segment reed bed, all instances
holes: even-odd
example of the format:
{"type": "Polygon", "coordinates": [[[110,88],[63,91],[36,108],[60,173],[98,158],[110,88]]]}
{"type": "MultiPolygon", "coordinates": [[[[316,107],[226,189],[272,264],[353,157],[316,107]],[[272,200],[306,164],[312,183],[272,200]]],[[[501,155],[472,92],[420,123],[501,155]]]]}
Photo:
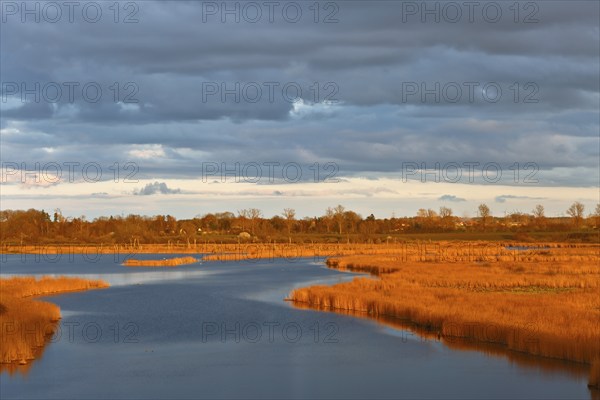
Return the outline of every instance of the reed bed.
{"type": "Polygon", "coordinates": [[[558,252],[545,254],[552,259],[539,263],[498,261],[494,263],[480,262],[461,263],[401,262],[388,256],[353,256],[329,259],[328,266],[338,269],[367,272],[378,275],[380,279],[356,278],[351,282],[327,286],[316,286],[295,290],[289,296],[291,300],[317,309],[354,311],[375,317],[389,317],[408,321],[435,334],[447,342],[455,338],[468,338],[480,342],[500,345],[507,349],[539,356],[591,364],[590,386],[598,387],[600,356],[600,268],[597,259],[587,262],[557,261],[553,259],[570,259],[570,255],[558,252]]]}
{"type": "Polygon", "coordinates": [[[406,242],[377,245],[371,244],[312,244],[292,245],[271,244],[209,245],[203,248],[204,252],[209,253],[202,258],[207,261],[238,261],[246,259],[271,258],[329,257],[356,255],[385,255],[395,262],[490,262],[490,263],[515,261],[532,263],[570,261],[575,262],[588,262],[598,260],[600,253],[600,247],[596,245],[566,245],[554,243],[544,244],[538,244],[531,248],[519,249],[525,245],[514,243],[466,242],[406,242]]]}
{"type": "Polygon", "coordinates": [[[47,255],[56,254],[86,254],[90,256],[97,254],[121,254],[130,257],[136,254],[165,253],[204,254],[205,261],[232,261],[248,259],[263,258],[331,257],[347,255],[389,255],[399,261],[408,262],[412,261],[425,262],[468,262],[472,261],[491,262],[509,261],[536,262],[570,261],[581,262],[597,260],[600,255],[600,244],[550,243],[532,243],[471,241],[467,242],[455,241],[391,241],[387,243],[376,244],[356,243],[252,243],[224,244],[212,242],[201,242],[188,246],[181,244],[142,244],[132,245],[114,244],[82,245],[72,244],[61,246],[54,245],[42,246],[14,246],[4,245],[0,247],[0,254],[14,253],[47,255]],[[526,250],[511,250],[511,248],[527,248],[526,250]]]}
{"type": "Polygon", "coordinates": [[[60,314],[60,309],[56,304],[35,300],[34,296],[52,295],[67,292],[104,288],[110,286],[106,282],[99,280],[89,280],[78,278],[58,277],[60,278],[43,277],[39,279],[32,277],[13,277],[15,278],[0,279],[0,301],[2,312],[0,312],[0,341],[1,345],[0,356],[0,370],[14,371],[14,363],[25,365],[40,355],[49,337],[55,333],[60,314]]]}
{"type": "Polygon", "coordinates": [[[199,259],[190,256],[186,257],[182,257],[166,259],[158,260],[145,260],[133,259],[131,258],[124,261],[123,265],[130,267],[175,267],[180,265],[196,263],[199,259]]]}

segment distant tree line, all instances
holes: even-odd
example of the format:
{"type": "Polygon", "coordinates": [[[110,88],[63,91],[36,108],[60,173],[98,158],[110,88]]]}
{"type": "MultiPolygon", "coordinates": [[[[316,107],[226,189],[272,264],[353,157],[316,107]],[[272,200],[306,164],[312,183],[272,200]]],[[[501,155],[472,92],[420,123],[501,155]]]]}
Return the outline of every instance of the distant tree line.
{"type": "Polygon", "coordinates": [[[440,207],[438,211],[420,208],[414,217],[375,218],[373,214],[365,217],[341,205],[327,208],[322,216],[297,219],[295,209],[286,208],[278,215],[268,218],[263,217],[261,210],[254,208],[245,209],[234,212],[209,213],[190,219],[179,220],[169,215],[142,216],[138,215],[100,217],[89,221],[85,216],[75,217],[65,217],[59,209],[50,214],[43,210],[0,210],[0,238],[3,243],[18,244],[63,243],[159,243],[177,242],[188,244],[204,240],[233,240],[244,232],[243,237],[263,241],[322,240],[337,241],[351,236],[356,241],[369,241],[389,235],[449,232],[498,232],[502,231],[523,232],[538,232],[597,231],[600,226],[600,204],[586,216],[584,204],[575,201],[566,211],[566,217],[546,217],[543,205],[536,205],[530,213],[515,212],[502,216],[493,216],[487,204],[481,204],[477,209],[477,216],[472,218],[455,216],[449,207],[440,207]]]}

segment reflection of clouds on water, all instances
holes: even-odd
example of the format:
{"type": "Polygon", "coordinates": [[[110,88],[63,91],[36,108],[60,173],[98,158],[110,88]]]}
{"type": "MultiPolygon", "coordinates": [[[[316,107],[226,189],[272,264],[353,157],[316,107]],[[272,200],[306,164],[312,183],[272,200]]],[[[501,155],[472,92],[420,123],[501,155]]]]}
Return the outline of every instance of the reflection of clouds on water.
{"type": "Polygon", "coordinates": [[[163,282],[171,280],[180,280],[194,278],[210,275],[212,273],[205,271],[188,271],[183,270],[179,271],[159,271],[131,273],[103,274],[88,275],[81,276],[90,279],[103,279],[109,282],[110,286],[123,286],[159,282],[163,282]]]}
{"type": "MultiPolygon", "coordinates": [[[[291,290],[318,285],[333,285],[339,283],[348,282],[358,276],[367,275],[365,274],[346,271],[341,271],[346,273],[341,276],[337,275],[317,279],[309,280],[292,284],[292,289],[290,290],[278,288],[270,290],[260,290],[245,294],[242,298],[257,301],[265,302],[284,307],[286,306],[291,307],[293,306],[288,302],[283,302],[282,300],[287,297],[291,290]]],[[[322,265],[322,263],[316,263],[312,265],[322,265]]]]}
{"type": "MultiPolygon", "coordinates": [[[[145,284],[159,282],[172,281],[202,277],[218,274],[215,272],[192,270],[186,270],[176,271],[171,270],[167,271],[154,271],[130,273],[116,273],[94,274],[75,274],[79,278],[94,280],[106,280],[112,287],[119,286],[124,286],[140,284],[145,284]]],[[[71,276],[68,274],[26,274],[28,276],[32,276],[38,279],[44,276],[54,277],[71,276]]],[[[23,276],[24,274],[2,274],[3,279],[15,276],[23,276]]]]}

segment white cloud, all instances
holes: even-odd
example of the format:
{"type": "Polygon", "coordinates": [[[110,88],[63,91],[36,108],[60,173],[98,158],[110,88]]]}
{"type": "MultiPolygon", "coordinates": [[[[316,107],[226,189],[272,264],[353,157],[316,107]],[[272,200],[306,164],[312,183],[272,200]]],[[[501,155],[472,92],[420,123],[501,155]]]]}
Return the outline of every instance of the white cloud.
{"type": "Polygon", "coordinates": [[[161,158],[165,157],[165,152],[163,146],[159,144],[154,144],[150,145],[144,145],[142,146],[138,145],[134,147],[134,149],[128,151],[128,155],[133,158],[138,159],[148,159],[161,158]]]}

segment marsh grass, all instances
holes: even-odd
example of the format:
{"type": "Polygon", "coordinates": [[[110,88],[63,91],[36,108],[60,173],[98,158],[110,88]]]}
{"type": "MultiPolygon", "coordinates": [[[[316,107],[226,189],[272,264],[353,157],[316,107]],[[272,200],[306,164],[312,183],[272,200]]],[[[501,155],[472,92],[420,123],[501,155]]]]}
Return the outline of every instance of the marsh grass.
{"type": "Polygon", "coordinates": [[[124,261],[123,265],[130,267],[175,267],[180,265],[196,263],[200,260],[193,257],[189,256],[187,257],[182,257],[166,259],[158,260],[142,260],[130,258],[124,261]]]}
{"type": "MultiPolygon", "coordinates": [[[[327,286],[316,286],[294,290],[289,296],[291,300],[321,310],[358,311],[370,316],[389,317],[409,321],[416,326],[434,332],[442,338],[467,338],[484,343],[499,345],[506,349],[538,356],[578,362],[593,365],[592,372],[597,374],[600,350],[600,268],[597,261],[581,262],[555,261],[543,263],[497,262],[485,267],[474,263],[444,263],[400,262],[382,256],[348,256],[330,259],[326,262],[330,268],[373,273],[380,279],[356,278],[351,282],[327,286]]],[[[597,386],[598,379],[590,375],[590,385],[597,386]]],[[[560,254],[552,254],[553,258],[568,257],[560,254]]]]}
{"type": "Polygon", "coordinates": [[[233,261],[260,258],[276,258],[323,257],[328,258],[346,255],[386,255],[403,262],[469,262],[492,263],[510,261],[536,262],[585,261],[597,260],[600,255],[600,244],[550,243],[536,243],[536,247],[525,250],[510,250],[511,247],[523,247],[527,244],[504,241],[497,242],[481,241],[419,241],[405,238],[396,242],[376,244],[358,243],[267,243],[263,242],[251,243],[226,244],[208,241],[200,242],[190,246],[173,244],[107,245],[82,245],[72,244],[61,246],[56,245],[40,246],[13,246],[5,245],[0,248],[0,253],[40,254],[44,256],[51,254],[122,254],[131,257],[136,254],[166,253],[204,254],[203,261],[233,261]]]}
{"type": "Polygon", "coordinates": [[[0,280],[0,303],[3,310],[0,314],[0,342],[1,346],[0,355],[0,371],[6,370],[13,373],[16,369],[15,363],[23,365],[40,356],[49,338],[55,333],[58,321],[61,317],[60,308],[56,305],[48,302],[36,300],[34,296],[43,296],[69,292],[109,287],[108,283],[100,280],[89,280],[77,278],[59,277],[60,278],[43,277],[39,279],[32,277],[14,277],[0,280]]]}

